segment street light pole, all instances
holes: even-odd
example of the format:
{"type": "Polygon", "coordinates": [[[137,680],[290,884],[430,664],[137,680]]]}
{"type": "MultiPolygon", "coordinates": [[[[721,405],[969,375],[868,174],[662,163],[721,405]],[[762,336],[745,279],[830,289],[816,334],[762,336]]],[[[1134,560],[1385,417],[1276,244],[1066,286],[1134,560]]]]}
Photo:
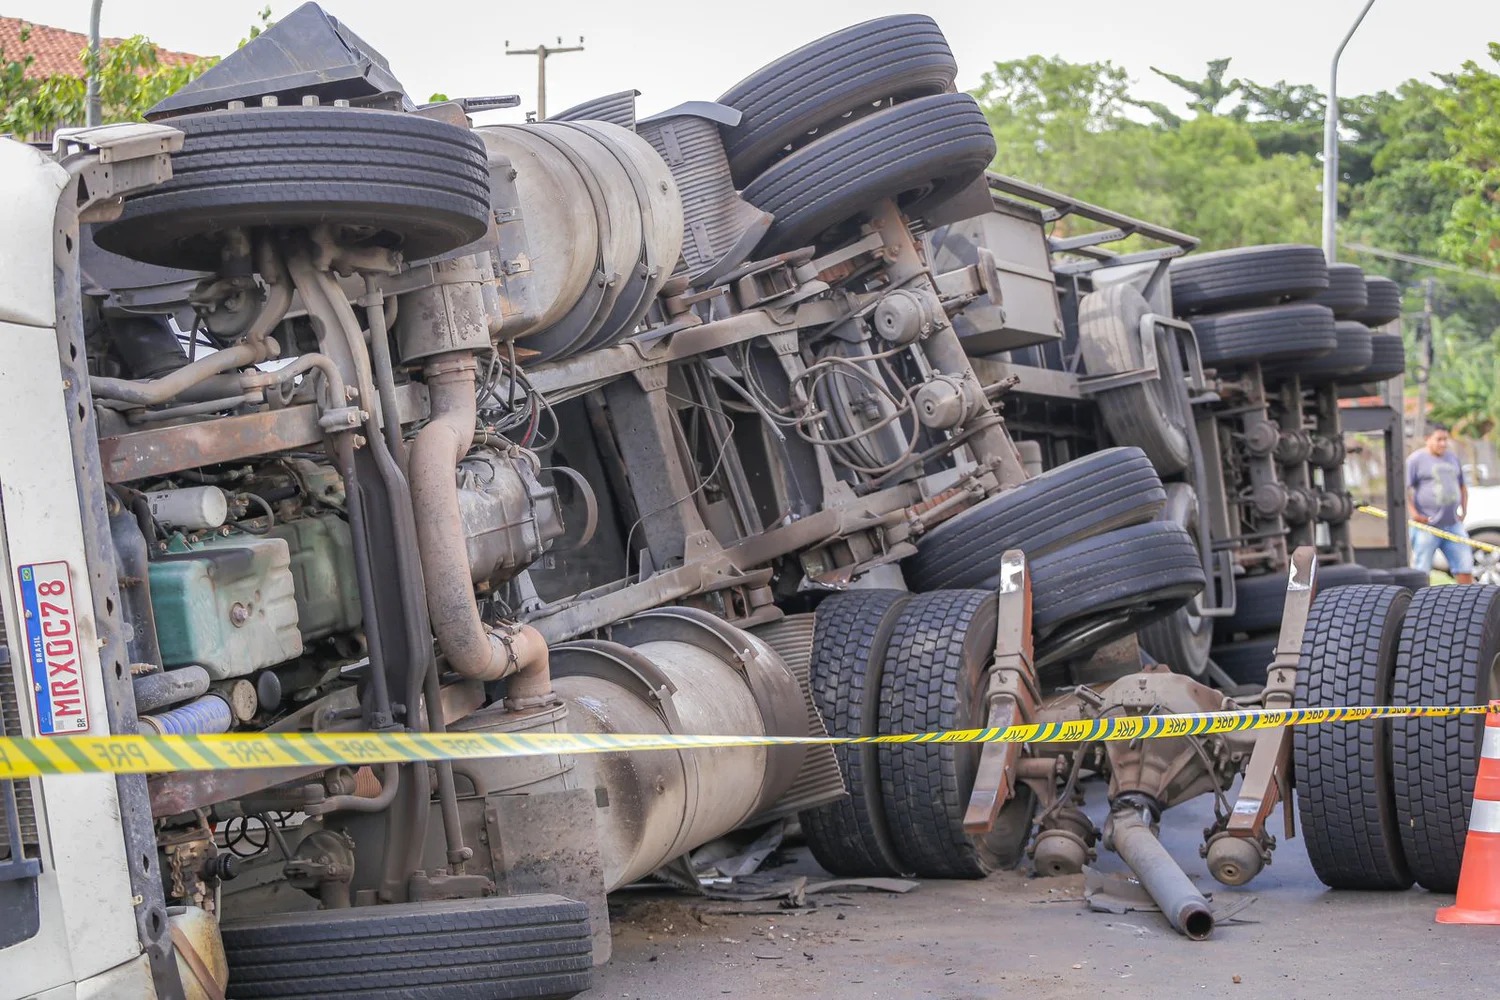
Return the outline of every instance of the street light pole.
{"type": "Polygon", "coordinates": [[[559,37],[557,46],[549,47],[543,44],[531,49],[510,50],[506,41],[506,55],[535,55],[538,63],[537,105],[535,117],[538,122],[546,119],[546,60],[551,55],[572,52],[583,51],[583,39],[580,35],[578,46],[561,47],[561,38],[559,37]]]}
{"type": "Polygon", "coordinates": [[[91,7],[88,50],[90,54],[86,83],[86,126],[93,127],[102,124],[102,113],[99,74],[99,64],[101,43],[100,28],[102,0],[92,0],[91,7]]]}
{"type": "Polygon", "coordinates": [[[1323,195],[1323,248],[1327,263],[1333,263],[1336,258],[1337,193],[1339,172],[1338,131],[1339,113],[1337,94],[1337,78],[1339,61],[1344,50],[1375,1],[1367,0],[1351,27],[1338,46],[1333,56],[1325,111],[1323,195]]]}

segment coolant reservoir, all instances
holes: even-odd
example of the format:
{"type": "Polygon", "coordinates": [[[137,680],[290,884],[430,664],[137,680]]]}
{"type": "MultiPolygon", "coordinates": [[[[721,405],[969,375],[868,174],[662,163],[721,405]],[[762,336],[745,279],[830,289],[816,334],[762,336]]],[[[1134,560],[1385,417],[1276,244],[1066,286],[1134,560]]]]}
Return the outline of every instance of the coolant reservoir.
{"type": "Polygon", "coordinates": [[[288,543],[285,539],[240,536],[213,539],[182,551],[157,556],[150,564],[149,579],[163,664],[168,668],[190,664],[202,665],[214,681],[237,677],[291,660],[302,653],[303,645],[288,543]]]}

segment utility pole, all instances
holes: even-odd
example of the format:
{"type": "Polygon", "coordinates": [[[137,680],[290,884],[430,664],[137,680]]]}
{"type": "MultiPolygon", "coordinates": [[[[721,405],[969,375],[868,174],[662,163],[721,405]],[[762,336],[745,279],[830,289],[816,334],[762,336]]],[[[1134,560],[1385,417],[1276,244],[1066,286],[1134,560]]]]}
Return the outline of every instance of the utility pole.
{"type": "Polygon", "coordinates": [[[1416,410],[1413,422],[1412,440],[1408,444],[1408,452],[1413,451],[1426,435],[1426,413],[1430,375],[1435,362],[1434,297],[1436,279],[1429,277],[1424,280],[1424,306],[1414,337],[1414,344],[1417,362],[1416,379],[1417,389],[1416,410]]]}
{"type": "Polygon", "coordinates": [[[100,31],[102,0],[92,0],[91,7],[88,50],[90,55],[87,69],[86,92],[86,125],[90,127],[102,125],[102,113],[99,74],[99,66],[101,44],[100,31]]]}
{"type": "Polygon", "coordinates": [[[1339,174],[1337,75],[1341,55],[1375,1],[1367,0],[1351,27],[1336,49],[1332,61],[1325,113],[1323,192],[1323,246],[1326,262],[1333,263],[1336,259],[1337,190],[1339,174]]]}
{"type": "Polygon", "coordinates": [[[535,120],[540,121],[546,119],[546,60],[551,55],[583,51],[583,37],[579,36],[579,45],[563,47],[561,37],[557,36],[557,45],[549,47],[542,43],[531,49],[510,49],[508,39],[506,43],[506,55],[531,55],[537,58],[538,71],[537,100],[535,120]]]}

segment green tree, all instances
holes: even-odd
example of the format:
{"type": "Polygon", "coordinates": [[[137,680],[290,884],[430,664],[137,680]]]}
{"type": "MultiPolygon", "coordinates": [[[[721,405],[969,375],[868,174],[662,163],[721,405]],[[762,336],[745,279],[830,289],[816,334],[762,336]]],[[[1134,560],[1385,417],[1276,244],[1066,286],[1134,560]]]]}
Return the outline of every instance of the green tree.
{"type": "MultiPolygon", "coordinates": [[[[1414,80],[1402,85],[1396,92],[1379,94],[1368,117],[1366,142],[1369,153],[1369,178],[1353,187],[1349,196],[1348,228],[1357,241],[1396,251],[1427,256],[1438,256],[1441,237],[1455,197],[1454,189],[1436,174],[1432,166],[1447,156],[1448,148],[1444,133],[1448,121],[1438,107],[1440,89],[1414,80]]],[[[1398,273],[1400,277],[1410,277],[1410,270],[1398,273]]]]}
{"type": "MultiPolygon", "coordinates": [[[[218,57],[208,57],[184,64],[162,64],[156,46],[146,37],[137,34],[102,49],[97,58],[103,121],[107,122],[141,120],[146,111],[218,62],[218,57]]],[[[27,71],[34,61],[32,56],[12,57],[0,49],[0,131],[24,137],[49,133],[60,127],[82,125],[86,119],[86,77],[57,74],[38,79],[27,78],[27,71]]],[[[238,44],[242,47],[274,23],[269,5],[258,12],[257,21],[238,44]]],[[[95,64],[93,55],[86,48],[79,54],[87,73],[95,64]]],[[[22,42],[29,38],[29,29],[22,29],[22,42]]]]}
{"type": "MultiPolygon", "coordinates": [[[[1500,273],[1500,76],[1470,61],[1456,74],[1446,79],[1448,86],[1436,95],[1436,107],[1449,121],[1445,134],[1451,154],[1433,167],[1435,177],[1458,192],[1438,244],[1444,255],[1455,262],[1500,273]]],[[[1500,65],[1500,43],[1490,43],[1490,59],[1500,65]]]]}
{"type": "Polygon", "coordinates": [[[996,64],[974,92],[992,126],[998,143],[995,170],[1062,191],[1082,199],[1161,220],[1171,205],[1159,195],[1161,182],[1148,179],[1160,166],[1152,155],[1152,130],[1129,119],[1128,80],[1123,69],[1107,62],[1075,64],[1056,58],[1035,56],[996,64]]]}
{"type": "Polygon", "coordinates": [[[1434,368],[1429,383],[1429,417],[1452,427],[1456,434],[1474,438],[1489,438],[1500,425],[1500,378],[1493,339],[1475,340],[1461,334],[1455,339],[1451,324],[1443,324],[1439,334],[1434,368]]]}
{"type": "Polygon", "coordinates": [[[1189,93],[1193,97],[1188,103],[1189,110],[1198,115],[1216,115],[1223,104],[1243,87],[1239,79],[1225,79],[1231,58],[1209,60],[1203,80],[1192,80],[1156,67],[1150,67],[1151,71],[1189,93]]]}
{"type": "MultiPolygon", "coordinates": [[[[1324,97],[1319,87],[1286,81],[1264,84],[1231,76],[1229,59],[1211,60],[1199,77],[1154,71],[1184,91],[1180,101],[1155,102],[1137,99],[1124,69],[1110,62],[1078,64],[1038,56],[996,64],[975,92],[995,130],[998,152],[994,168],[1069,194],[1191,233],[1208,249],[1268,242],[1318,242],[1324,97]]],[[[1340,203],[1345,239],[1390,251],[1449,259],[1485,270],[1500,264],[1500,76],[1471,64],[1459,73],[1428,82],[1410,81],[1391,92],[1345,97],[1340,103],[1340,203]]],[[[1388,274],[1409,289],[1408,312],[1422,308],[1422,286],[1432,279],[1437,359],[1429,384],[1434,413],[1474,434],[1500,434],[1500,347],[1500,285],[1373,256],[1359,259],[1371,272],[1388,274]]]]}
{"type": "MultiPolygon", "coordinates": [[[[214,58],[176,66],[161,63],[156,46],[143,36],[135,35],[102,50],[97,64],[104,121],[139,120],[143,112],[215,63],[214,58]]],[[[82,124],[85,120],[86,78],[58,73],[41,79],[27,78],[26,71],[34,61],[30,55],[15,60],[0,50],[0,130],[22,136],[47,133],[59,127],[82,124]]],[[[82,56],[86,67],[92,62],[86,49],[82,56]]]]}
{"type": "Polygon", "coordinates": [[[1229,117],[1201,115],[1162,137],[1155,146],[1164,168],[1165,191],[1173,204],[1170,225],[1200,237],[1208,249],[1278,242],[1317,242],[1319,196],[1316,187],[1319,166],[1306,154],[1262,154],[1250,124],[1229,117]]]}
{"type": "Polygon", "coordinates": [[[1228,59],[1211,62],[1203,82],[1165,75],[1190,92],[1192,117],[1181,116],[1169,107],[1133,98],[1125,70],[1109,62],[1074,64],[1057,58],[1034,57],[995,64],[974,93],[994,128],[997,144],[996,169],[1083,199],[1194,234],[1209,248],[1315,237],[1318,169],[1310,155],[1264,153],[1245,115],[1214,115],[1243,85],[1227,78],[1228,59]],[[1139,121],[1143,108],[1155,121],[1139,121]]]}

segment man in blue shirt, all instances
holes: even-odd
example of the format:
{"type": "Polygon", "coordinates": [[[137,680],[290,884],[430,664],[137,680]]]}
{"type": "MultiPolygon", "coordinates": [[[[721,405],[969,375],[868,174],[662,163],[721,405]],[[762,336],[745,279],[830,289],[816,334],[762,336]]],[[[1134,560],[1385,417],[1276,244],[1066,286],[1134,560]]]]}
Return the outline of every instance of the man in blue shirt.
{"type": "MultiPolygon", "coordinates": [[[[1451,450],[1448,429],[1441,425],[1431,425],[1424,447],[1407,458],[1406,472],[1409,520],[1416,525],[1428,525],[1449,534],[1468,538],[1461,519],[1467,507],[1467,490],[1461,462],[1451,450]]],[[[1464,543],[1440,537],[1417,527],[1412,533],[1412,566],[1430,572],[1435,551],[1442,550],[1457,584],[1474,583],[1472,548],[1464,543]]]]}

